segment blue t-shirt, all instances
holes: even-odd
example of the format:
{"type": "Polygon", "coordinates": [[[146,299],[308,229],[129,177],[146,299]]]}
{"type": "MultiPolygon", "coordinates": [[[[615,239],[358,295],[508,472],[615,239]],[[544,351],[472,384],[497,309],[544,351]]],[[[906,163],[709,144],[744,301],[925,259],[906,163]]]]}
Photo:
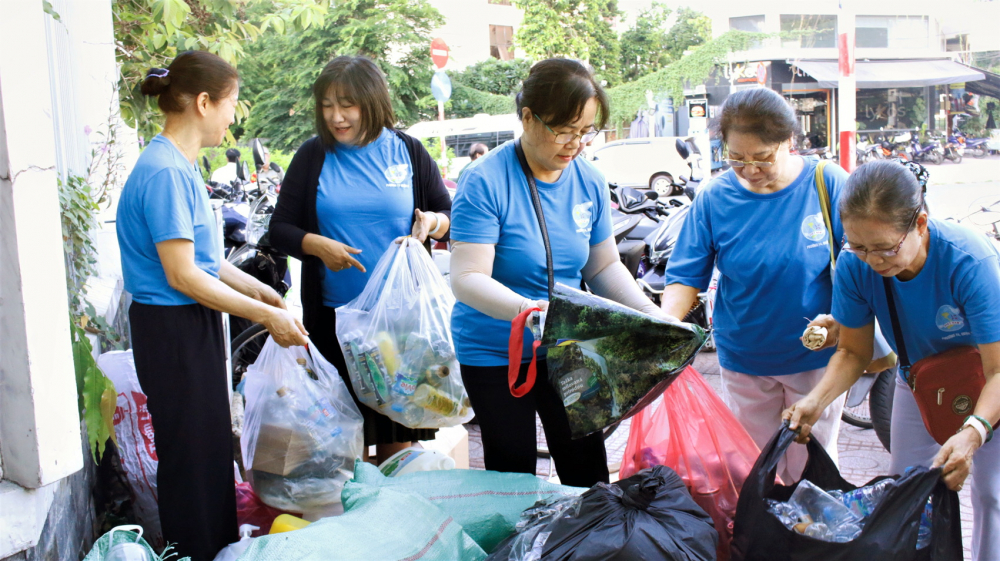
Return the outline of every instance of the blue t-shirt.
{"type": "MultiPolygon", "coordinates": [[[[480,158],[462,177],[452,209],[451,239],[461,242],[496,245],[492,277],[521,296],[536,300],[547,300],[548,283],[545,249],[527,182],[516,155],[512,140],[480,158]]],[[[609,210],[609,193],[605,179],[589,162],[576,157],[555,183],[536,181],[551,245],[555,282],[578,287],[582,279],[581,271],[588,260],[590,247],[606,240],[612,233],[609,210]]],[[[494,319],[460,302],[455,305],[452,318],[453,335],[459,362],[474,366],[500,366],[508,364],[508,346],[511,322],[494,319]]],[[[524,357],[530,359],[531,334],[526,331],[524,357]]]]}
{"type": "Polygon", "coordinates": [[[322,295],[324,306],[338,307],[348,303],[362,292],[375,266],[394,239],[410,233],[414,211],[413,172],[409,154],[404,141],[389,129],[383,129],[381,135],[374,141],[362,147],[339,144],[332,150],[327,151],[319,182],[316,205],[320,234],[326,237],[363,251],[354,257],[369,271],[365,274],[353,267],[337,272],[323,268],[322,295]]]}
{"type": "Polygon", "coordinates": [[[132,294],[134,300],[144,304],[168,306],[194,304],[194,300],[169,286],[155,244],[172,239],[185,239],[194,242],[196,267],[217,278],[221,262],[221,250],[217,223],[209,201],[209,195],[201,175],[195,166],[165,137],[156,135],[139,157],[122,191],[117,210],[116,226],[121,255],[125,289],[132,294]]]}
{"type": "MultiPolygon", "coordinates": [[[[818,158],[805,158],[802,171],[792,184],[776,193],[758,194],[742,187],[732,169],[714,179],[694,201],[666,268],[666,284],[676,283],[704,290],[708,287],[715,265],[721,273],[714,312],[714,326],[720,363],[726,369],[752,375],[774,376],[791,374],[825,367],[834,350],[812,351],[805,348],[799,339],[811,317],[830,312],[832,288],[829,239],[816,190],[815,174],[818,158]]],[[[837,165],[829,164],[824,168],[824,180],[831,199],[835,246],[839,252],[842,228],[836,208],[847,173],[837,165]]]]}
{"type": "MultiPolygon", "coordinates": [[[[955,223],[931,219],[929,223],[930,240],[926,262],[917,276],[907,282],[892,277],[893,294],[910,364],[957,346],[986,344],[1000,341],[1000,265],[997,251],[982,234],[955,223]]],[[[858,328],[870,323],[876,318],[885,337],[893,349],[898,353],[881,276],[855,255],[846,254],[838,264],[832,312],[836,320],[847,327],[858,328]]]]}

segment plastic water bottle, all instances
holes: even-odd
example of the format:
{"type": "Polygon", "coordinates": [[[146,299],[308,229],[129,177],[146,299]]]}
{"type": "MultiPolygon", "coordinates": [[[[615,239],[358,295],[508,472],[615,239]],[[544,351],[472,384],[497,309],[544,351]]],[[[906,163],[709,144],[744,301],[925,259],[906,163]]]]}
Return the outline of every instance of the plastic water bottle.
{"type": "Polygon", "coordinates": [[[840,501],[807,480],[802,480],[790,498],[789,503],[807,512],[815,523],[823,524],[829,535],[820,528],[812,530],[816,537],[825,541],[847,542],[855,538],[861,531],[860,523],[862,519],[856,515],[840,501]]]}
{"type": "Polygon", "coordinates": [[[874,484],[856,489],[856,490],[843,493],[840,500],[859,518],[863,520],[867,519],[875,510],[882,500],[889,489],[895,485],[894,479],[885,479],[874,484]]]}
{"type": "Polygon", "coordinates": [[[918,532],[918,537],[916,549],[924,549],[930,545],[932,528],[931,523],[933,511],[932,503],[929,499],[921,516],[918,532]]]}

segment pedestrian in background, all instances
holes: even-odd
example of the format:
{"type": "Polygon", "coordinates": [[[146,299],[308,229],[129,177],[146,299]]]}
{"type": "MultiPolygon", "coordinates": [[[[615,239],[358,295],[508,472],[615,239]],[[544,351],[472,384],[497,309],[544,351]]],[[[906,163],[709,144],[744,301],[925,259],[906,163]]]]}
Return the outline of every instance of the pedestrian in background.
{"type": "MultiPolygon", "coordinates": [[[[823,409],[849,389],[861,375],[871,350],[876,318],[892,348],[903,357],[894,332],[886,290],[891,291],[909,364],[956,347],[966,346],[978,348],[987,382],[972,413],[960,431],[941,445],[928,432],[902,369],[896,379],[891,422],[891,474],[902,474],[909,466],[942,467],[942,477],[950,489],[960,491],[971,470],[973,522],[972,552],[974,561],[1000,560],[1000,443],[993,441],[993,427],[1000,419],[1000,262],[997,251],[982,234],[952,222],[929,218],[920,184],[908,168],[890,160],[865,163],[852,174],[841,196],[840,213],[846,234],[843,243],[844,256],[837,271],[833,301],[833,317],[841,324],[839,345],[820,384],[784,413],[792,429],[801,427],[800,440],[804,441],[823,409]]],[[[954,371],[955,381],[971,373],[954,371]]]]}
{"type": "Polygon", "coordinates": [[[261,322],[281,346],[306,344],[306,334],[301,324],[288,313],[279,294],[222,259],[222,245],[204,181],[195,164],[200,149],[219,145],[233,122],[239,87],[237,71],[215,54],[191,50],[178,56],[167,68],[149,69],[140,89],[145,96],[155,96],[167,119],[163,129],[142,152],[122,191],[116,221],[125,288],[134,298],[129,313],[135,367],[151,413],[158,464],[156,478],[160,520],[165,541],[175,546],[178,556],[189,556],[195,561],[212,561],[219,550],[238,539],[237,529],[233,450],[224,333],[220,311],[261,322]]]}
{"type": "MultiPolygon", "coordinates": [[[[720,272],[713,321],[721,371],[723,399],[759,447],[763,447],[780,426],[782,411],[809,393],[822,377],[833,349],[811,352],[799,341],[809,319],[831,310],[832,279],[830,237],[838,240],[842,233],[839,214],[832,212],[833,233],[827,231],[816,186],[816,170],[819,160],[791,154],[799,124],[794,109],[777,93],[764,87],[732,93],[723,104],[718,126],[732,169],[712,179],[694,201],[666,270],[666,285],[661,306],[670,315],[682,319],[697,301],[698,293],[706,290],[716,266],[720,272]]],[[[826,408],[812,430],[836,463],[837,441],[844,398],[840,397],[826,408]]],[[[798,480],[807,460],[805,446],[791,448],[777,471],[785,482],[798,480]]],[[[844,170],[831,162],[822,173],[834,210],[848,174],[844,170]]],[[[831,326],[829,340],[836,342],[836,326],[831,326]]]]}
{"type": "Polygon", "coordinates": [[[396,121],[386,80],[377,66],[365,57],[338,56],[326,65],[313,85],[317,136],[306,141],[297,151],[287,171],[270,225],[270,241],[277,249],[303,261],[301,293],[304,321],[319,352],[338,369],[364,417],[364,446],[376,445],[378,464],[417,440],[432,440],[437,429],[409,429],[358,401],[336,335],[336,308],[350,302],[362,292],[370,277],[368,270],[373,268],[395,238],[409,234],[421,241],[446,239],[450,228],[451,199],[442,182],[438,167],[419,140],[394,129],[396,121]]]}
{"type": "Polygon", "coordinates": [[[461,181],[462,176],[472,165],[476,160],[485,155],[489,150],[488,146],[482,143],[474,143],[470,148],[468,153],[470,160],[459,172],[458,180],[461,181]]]}
{"type": "Polygon", "coordinates": [[[238,163],[241,157],[240,151],[234,147],[226,150],[225,155],[227,159],[227,163],[223,166],[213,172],[211,176],[211,181],[222,184],[228,185],[238,177],[238,163]]]}
{"type": "MultiPolygon", "coordinates": [[[[548,280],[545,248],[528,181],[517,152],[523,148],[523,156],[536,184],[551,244],[555,281],[574,287],[585,281],[595,293],[651,314],[663,315],[641,291],[620,260],[611,227],[609,190],[603,175],[579,155],[604,126],[609,114],[607,97],[586,66],[569,59],[547,59],[534,65],[515,100],[525,133],[516,141],[507,142],[476,162],[462,178],[455,201],[451,271],[452,286],[458,301],[453,311],[452,328],[463,379],[482,431],[485,467],[494,471],[535,473],[537,453],[535,415],[539,415],[561,483],[585,488],[609,480],[603,436],[600,432],[573,441],[562,400],[548,381],[546,362],[540,355],[537,362],[538,383],[522,398],[513,397],[508,386],[508,349],[512,320],[525,309],[548,307],[548,280]]],[[[531,357],[531,335],[526,336],[524,357],[531,357]]],[[[526,379],[528,362],[523,362],[518,383],[526,379]]]]}

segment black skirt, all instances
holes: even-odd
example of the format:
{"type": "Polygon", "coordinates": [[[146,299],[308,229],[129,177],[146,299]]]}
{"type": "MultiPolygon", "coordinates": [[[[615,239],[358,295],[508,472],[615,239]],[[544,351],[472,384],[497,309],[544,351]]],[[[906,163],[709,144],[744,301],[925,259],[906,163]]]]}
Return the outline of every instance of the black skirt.
{"type": "Polygon", "coordinates": [[[310,338],[319,351],[338,371],[348,388],[364,419],[364,446],[434,439],[438,429],[411,429],[392,420],[359,401],[352,386],[344,357],[336,335],[336,311],[332,308],[323,305],[315,318],[311,318],[310,325],[306,325],[310,338]]]}
{"type": "Polygon", "coordinates": [[[232,431],[223,332],[220,313],[200,305],[162,306],[133,303],[129,311],[134,358],[138,379],[145,394],[154,432],[154,440],[158,458],[157,493],[164,540],[175,545],[179,557],[190,556],[193,561],[212,561],[219,550],[238,539],[236,509],[232,431]]]}

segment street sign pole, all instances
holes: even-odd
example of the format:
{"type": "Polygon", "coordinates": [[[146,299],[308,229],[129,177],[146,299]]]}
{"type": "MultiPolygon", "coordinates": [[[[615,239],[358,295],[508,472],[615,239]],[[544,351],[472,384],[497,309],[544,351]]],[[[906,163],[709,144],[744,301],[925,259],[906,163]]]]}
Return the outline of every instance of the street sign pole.
{"type": "Polygon", "coordinates": [[[854,170],[856,159],[855,151],[856,135],[856,87],[855,64],[855,14],[853,8],[850,4],[851,0],[841,0],[837,18],[838,32],[839,66],[838,101],[840,166],[849,172],[854,170]]]}

